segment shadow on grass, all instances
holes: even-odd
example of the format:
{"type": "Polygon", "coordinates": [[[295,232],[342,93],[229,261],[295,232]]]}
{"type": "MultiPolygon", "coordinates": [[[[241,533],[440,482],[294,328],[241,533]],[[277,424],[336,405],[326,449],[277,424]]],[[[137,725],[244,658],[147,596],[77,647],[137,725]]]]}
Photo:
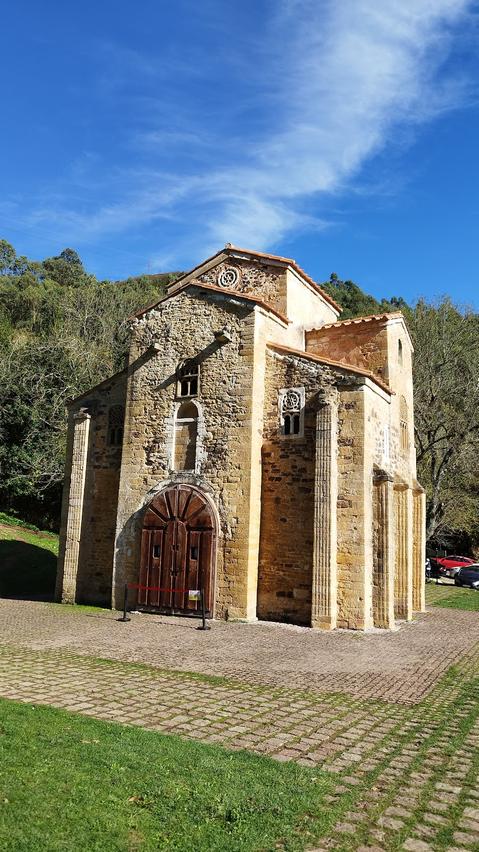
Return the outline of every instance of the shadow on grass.
{"type": "Polygon", "coordinates": [[[54,554],[42,547],[18,540],[0,540],[0,597],[11,598],[52,601],[54,597],[56,570],[57,560],[54,554]]]}

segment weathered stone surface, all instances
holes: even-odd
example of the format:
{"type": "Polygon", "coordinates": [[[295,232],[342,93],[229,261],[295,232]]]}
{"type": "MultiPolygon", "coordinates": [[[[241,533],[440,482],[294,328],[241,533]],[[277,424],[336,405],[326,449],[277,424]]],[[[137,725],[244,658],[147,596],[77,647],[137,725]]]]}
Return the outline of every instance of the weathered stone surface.
{"type": "Polygon", "coordinates": [[[127,369],[72,402],[57,592],[64,601],[122,604],[125,583],[138,584],[142,524],[147,505],[161,489],[182,482],[204,491],[216,511],[215,542],[205,566],[214,588],[214,617],[254,621],[257,617],[323,628],[394,628],[396,617],[411,620],[413,608],[424,609],[424,496],[415,479],[411,345],[403,319],[397,314],[359,321],[338,322],[333,302],[293,262],[227,247],[172,287],[166,298],[133,319],[127,369]],[[181,397],[180,367],[186,362],[198,365],[198,386],[187,403],[181,397]],[[300,406],[286,417],[282,407],[289,390],[295,393],[300,406]],[[113,427],[112,412],[125,411],[120,424],[113,427]]]}

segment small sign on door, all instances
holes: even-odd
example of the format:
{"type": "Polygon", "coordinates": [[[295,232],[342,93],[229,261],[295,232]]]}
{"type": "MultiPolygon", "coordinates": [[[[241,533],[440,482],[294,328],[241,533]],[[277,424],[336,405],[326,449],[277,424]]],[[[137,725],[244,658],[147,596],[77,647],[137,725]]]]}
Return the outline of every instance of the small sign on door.
{"type": "Polygon", "coordinates": [[[191,588],[188,592],[188,600],[191,601],[196,601],[200,600],[201,594],[200,590],[191,590],[191,588]]]}

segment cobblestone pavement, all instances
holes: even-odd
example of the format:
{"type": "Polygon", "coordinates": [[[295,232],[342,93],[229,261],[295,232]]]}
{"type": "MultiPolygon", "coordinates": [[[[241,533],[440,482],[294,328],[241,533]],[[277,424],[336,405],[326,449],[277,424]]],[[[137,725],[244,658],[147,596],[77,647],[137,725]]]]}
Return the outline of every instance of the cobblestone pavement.
{"type": "MultiPolygon", "coordinates": [[[[292,760],[333,773],[338,781],[330,800],[342,808],[342,815],[330,836],[315,848],[359,852],[404,849],[412,851],[479,849],[479,647],[472,644],[477,615],[448,610],[429,616],[389,638],[398,641],[403,654],[419,652],[418,634],[427,625],[455,665],[444,673],[435,654],[434,682],[420,700],[412,688],[411,661],[401,656],[394,641],[384,647],[384,634],[352,639],[346,634],[336,634],[315,646],[320,653],[332,657],[313,672],[315,689],[308,688],[307,667],[302,662],[300,687],[294,677],[292,656],[288,653],[282,685],[270,685],[267,662],[271,659],[276,638],[276,672],[280,672],[281,656],[290,639],[298,656],[303,641],[310,671],[314,663],[307,633],[261,626],[229,625],[184,640],[178,652],[183,660],[188,642],[196,647],[193,659],[198,670],[203,652],[207,669],[211,667],[211,641],[215,648],[229,639],[247,650],[250,672],[243,661],[233,679],[168,670],[165,657],[154,650],[146,665],[124,663],[137,623],[143,649],[157,630],[168,630],[158,621],[138,617],[132,625],[117,624],[107,613],[105,619],[37,604],[2,602],[0,609],[3,638],[0,650],[0,696],[27,702],[48,704],[98,718],[126,723],[268,755],[279,760],[292,760]],[[386,661],[371,652],[370,640],[378,643],[384,655],[391,648],[393,670],[407,690],[403,700],[381,700],[372,694],[386,661]],[[328,679],[336,673],[342,685],[329,692],[321,685],[321,670],[328,679]],[[371,674],[368,698],[356,694],[358,680],[371,674]],[[256,648],[257,670],[253,678],[255,647],[264,636],[268,651],[256,648]],[[109,637],[108,655],[97,637],[109,637]],[[349,672],[346,665],[346,647],[349,651],[349,672]],[[252,675],[241,682],[242,672],[252,675]]],[[[216,674],[224,675],[224,669],[241,655],[235,647],[231,655],[221,654],[216,674]]],[[[173,644],[176,640],[181,626],[173,625],[173,644]]]]}
{"type": "Polygon", "coordinates": [[[164,617],[147,614],[133,614],[129,624],[118,622],[119,614],[106,611],[97,613],[50,604],[0,599],[0,643],[17,644],[34,649],[64,649],[86,655],[143,663],[157,667],[222,676],[245,683],[323,692],[338,691],[356,696],[406,703],[418,701],[427,694],[447,668],[462,657],[479,639],[479,621],[477,614],[437,608],[418,616],[414,623],[404,624],[397,632],[377,631],[366,633],[349,631],[319,632],[305,628],[267,623],[249,624],[212,622],[212,630],[204,633],[196,630],[198,622],[192,619],[164,617]]]}

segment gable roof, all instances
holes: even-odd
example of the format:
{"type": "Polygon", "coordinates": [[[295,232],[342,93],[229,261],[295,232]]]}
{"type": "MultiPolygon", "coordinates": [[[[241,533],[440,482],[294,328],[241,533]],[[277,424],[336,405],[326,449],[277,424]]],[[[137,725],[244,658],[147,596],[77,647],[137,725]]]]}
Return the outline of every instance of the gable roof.
{"type": "Polygon", "coordinates": [[[375,323],[385,321],[392,319],[400,318],[404,319],[402,312],[398,311],[396,312],[387,312],[380,314],[362,316],[349,318],[330,323],[325,324],[314,330],[319,331],[339,326],[367,323],[375,323]]]}
{"type": "Polygon", "coordinates": [[[128,318],[130,321],[140,317],[149,311],[171,298],[180,294],[190,287],[219,294],[227,298],[233,298],[238,301],[243,301],[253,304],[274,315],[287,325],[290,323],[287,317],[262,300],[252,295],[239,292],[235,290],[231,290],[202,282],[194,280],[187,282],[182,286],[167,293],[160,299],[132,315],[128,318]]]}
{"type": "Polygon", "coordinates": [[[256,257],[260,259],[265,259],[292,269],[318,292],[326,302],[328,302],[338,313],[342,313],[342,307],[301,268],[294,259],[252,250],[240,248],[228,243],[224,250],[233,255],[246,255],[252,257],[256,257]]]}
{"type": "Polygon", "coordinates": [[[387,384],[372,372],[341,361],[337,361],[321,356],[272,342],[267,343],[268,348],[308,360],[334,367],[369,379],[379,386],[382,390],[386,392],[391,396],[396,395],[387,384]]]}
{"type": "MultiPolygon", "coordinates": [[[[177,293],[193,283],[197,286],[203,286],[201,282],[193,281],[195,275],[205,266],[213,266],[229,257],[235,257],[239,259],[244,256],[261,260],[266,260],[274,265],[292,269],[305,281],[318,292],[325,301],[340,314],[343,309],[309,276],[305,272],[293,259],[236,247],[231,244],[226,244],[226,246],[210,257],[204,260],[190,271],[183,274],[173,282],[167,289],[167,295],[177,293]]],[[[165,300],[164,296],[134,314],[133,318],[141,316],[165,300]]],[[[244,294],[239,294],[238,291],[221,288],[222,292],[234,294],[238,297],[244,294]]],[[[257,303],[261,303],[274,313],[276,311],[260,299],[256,299],[257,303]]],[[[254,296],[249,297],[254,300],[254,296]]]]}

